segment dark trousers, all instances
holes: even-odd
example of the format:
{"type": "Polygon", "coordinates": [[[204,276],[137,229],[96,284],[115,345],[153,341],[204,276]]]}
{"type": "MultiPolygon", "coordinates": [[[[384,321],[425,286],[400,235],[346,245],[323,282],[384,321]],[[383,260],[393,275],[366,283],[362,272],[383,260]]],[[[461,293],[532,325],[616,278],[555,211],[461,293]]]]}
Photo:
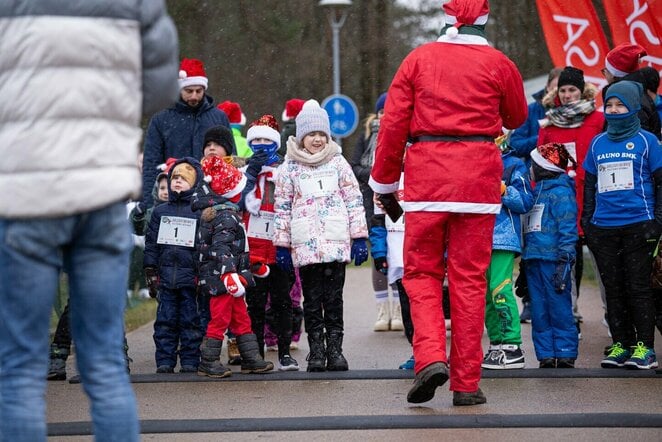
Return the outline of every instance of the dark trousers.
{"type": "Polygon", "coordinates": [[[256,335],[261,354],[264,350],[264,338],[266,303],[269,294],[271,305],[270,309],[274,322],[270,322],[278,339],[279,357],[288,354],[292,336],[293,314],[290,292],[295,280],[294,272],[286,272],[276,265],[270,265],[270,272],[267,278],[254,278],[257,286],[247,289],[246,298],[253,333],[256,335]]]}
{"type": "Polygon", "coordinates": [[[343,312],[343,288],[345,280],[345,274],[346,262],[331,262],[304,266],[299,269],[302,286],[305,329],[308,334],[315,333],[323,333],[325,329],[327,333],[335,331],[340,332],[344,331],[343,312]]]}
{"type": "Polygon", "coordinates": [[[655,221],[648,221],[618,228],[606,229],[591,225],[586,233],[588,246],[594,254],[602,281],[605,287],[607,308],[607,317],[613,341],[619,342],[625,347],[634,345],[640,341],[650,348],[654,347],[655,304],[652,290],[650,286],[650,278],[653,255],[662,227],[655,221]]]}
{"type": "Polygon", "coordinates": [[[70,328],[69,313],[69,303],[68,301],[59,318],[53,339],[53,345],[59,348],[70,350],[72,339],[70,328]]]}

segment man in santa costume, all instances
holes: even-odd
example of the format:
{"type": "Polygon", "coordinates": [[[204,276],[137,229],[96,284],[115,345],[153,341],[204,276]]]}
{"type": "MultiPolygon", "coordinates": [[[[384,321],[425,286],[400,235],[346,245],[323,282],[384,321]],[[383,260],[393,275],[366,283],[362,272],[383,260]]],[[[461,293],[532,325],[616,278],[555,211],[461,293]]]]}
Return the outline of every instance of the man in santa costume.
{"type": "Polygon", "coordinates": [[[413,403],[426,402],[434,397],[435,390],[450,378],[454,405],[472,405],[485,403],[486,399],[479,387],[482,356],[481,339],[483,334],[486,284],[485,274],[490,260],[495,215],[500,211],[500,190],[502,167],[499,150],[494,142],[503,127],[513,129],[525,122],[527,111],[522,79],[514,63],[501,53],[488,45],[484,31],[489,11],[488,0],[452,0],[444,4],[445,24],[438,41],[420,46],[407,56],[396,73],[388,92],[370,184],[377,195],[397,192],[400,174],[404,167],[405,195],[404,286],[410,297],[411,313],[415,328],[413,344],[416,378],[406,400],[413,403]],[[449,369],[442,304],[442,286],[447,266],[452,316],[452,337],[449,369]],[[410,142],[405,159],[405,147],[410,142]]]}

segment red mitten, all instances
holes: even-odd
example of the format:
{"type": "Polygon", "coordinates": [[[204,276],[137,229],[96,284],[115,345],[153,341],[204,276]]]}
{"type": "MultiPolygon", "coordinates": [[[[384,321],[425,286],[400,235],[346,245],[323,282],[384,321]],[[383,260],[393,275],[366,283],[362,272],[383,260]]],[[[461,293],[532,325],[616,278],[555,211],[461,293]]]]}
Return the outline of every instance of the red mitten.
{"type": "Polygon", "coordinates": [[[270,268],[269,266],[265,264],[260,262],[255,262],[257,263],[252,264],[250,270],[254,277],[259,278],[265,278],[269,276],[270,272],[270,268]]]}
{"type": "Polygon", "coordinates": [[[246,292],[245,286],[247,285],[246,279],[236,273],[227,273],[223,275],[222,274],[221,279],[224,284],[226,288],[227,293],[231,294],[234,297],[239,297],[243,296],[246,292]]]}

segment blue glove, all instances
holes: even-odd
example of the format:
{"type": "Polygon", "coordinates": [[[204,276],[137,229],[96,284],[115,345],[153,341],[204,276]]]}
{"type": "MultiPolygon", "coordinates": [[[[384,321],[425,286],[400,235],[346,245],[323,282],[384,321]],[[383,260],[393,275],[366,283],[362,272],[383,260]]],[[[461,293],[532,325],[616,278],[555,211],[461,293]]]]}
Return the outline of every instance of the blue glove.
{"type": "Polygon", "coordinates": [[[289,248],[283,247],[276,247],[276,263],[279,268],[284,271],[288,273],[293,271],[293,264],[291,254],[289,248]]]}
{"type": "Polygon", "coordinates": [[[359,266],[363,263],[368,259],[368,249],[367,244],[365,238],[358,238],[353,240],[351,248],[351,253],[350,257],[354,262],[355,266],[359,266]]]}
{"type": "Polygon", "coordinates": [[[560,293],[564,291],[569,283],[571,283],[571,269],[574,263],[574,259],[567,254],[565,256],[561,256],[557,262],[554,274],[552,279],[554,286],[555,290],[560,293]]]}

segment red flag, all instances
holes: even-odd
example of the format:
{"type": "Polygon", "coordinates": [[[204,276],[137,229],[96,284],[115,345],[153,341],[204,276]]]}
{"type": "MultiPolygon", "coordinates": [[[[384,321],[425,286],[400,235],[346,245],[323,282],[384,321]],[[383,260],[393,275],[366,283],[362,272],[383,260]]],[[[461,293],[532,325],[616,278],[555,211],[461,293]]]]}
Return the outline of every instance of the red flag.
{"type": "Polygon", "coordinates": [[[603,0],[608,21],[615,45],[627,42],[640,45],[647,51],[648,55],[642,58],[642,64],[651,66],[659,71],[662,69],[662,0],[603,0]]]}
{"type": "Polygon", "coordinates": [[[595,10],[590,0],[536,0],[540,18],[548,49],[554,65],[559,67],[574,66],[584,71],[585,80],[596,85],[601,90],[607,83],[600,70],[604,67],[604,60],[609,48],[607,40],[601,27],[595,10]]]}

